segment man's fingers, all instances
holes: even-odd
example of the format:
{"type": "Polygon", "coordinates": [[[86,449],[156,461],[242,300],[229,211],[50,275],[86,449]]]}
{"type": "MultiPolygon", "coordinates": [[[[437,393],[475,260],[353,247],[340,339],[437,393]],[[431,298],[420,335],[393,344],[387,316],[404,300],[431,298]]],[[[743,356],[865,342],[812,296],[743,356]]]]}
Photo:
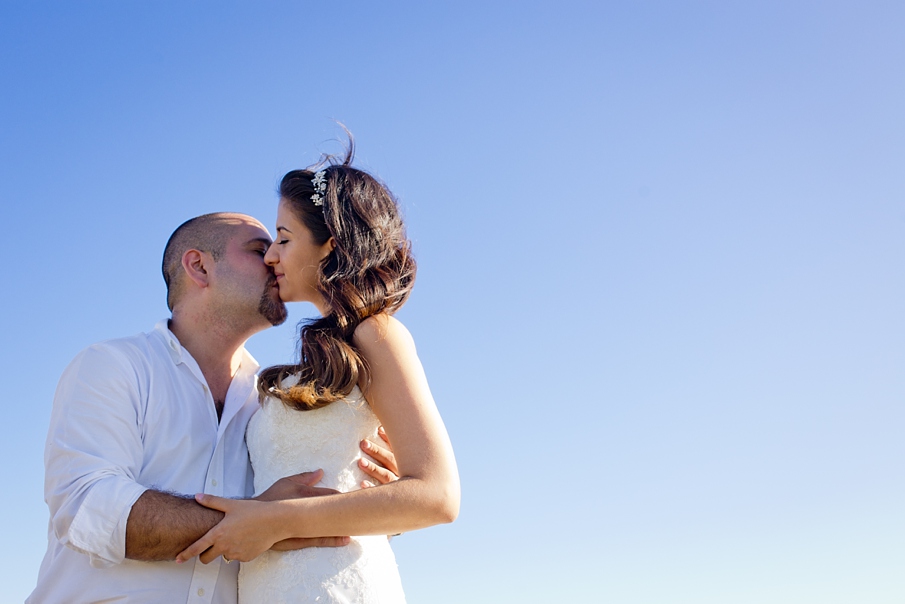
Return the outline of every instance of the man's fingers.
{"type": "Polygon", "coordinates": [[[398,473],[395,455],[391,449],[383,447],[366,439],[361,442],[361,448],[376,461],[394,473],[398,473]]]}
{"type": "Polygon", "coordinates": [[[347,545],[350,541],[350,537],[323,537],[314,539],[314,547],[339,547],[347,545]]]}
{"type": "MultiPolygon", "coordinates": [[[[359,460],[359,466],[367,475],[375,480],[380,484],[385,484],[397,480],[399,472],[395,457],[385,431],[380,425],[377,432],[379,437],[387,444],[386,448],[366,439],[361,441],[360,448],[372,458],[374,462],[364,458],[359,460]]],[[[374,485],[368,481],[364,481],[361,487],[366,488],[374,485]]]]}
{"type": "Polygon", "coordinates": [[[350,541],[350,537],[321,537],[319,538],[296,538],[283,540],[274,544],[271,549],[277,551],[285,551],[294,550],[312,547],[341,547],[347,545],[350,541]]]}
{"type": "Polygon", "coordinates": [[[313,486],[323,478],[323,470],[319,469],[314,471],[305,472],[288,477],[296,482],[309,486],[313,486]]]}
{"type": "Polygon", "coordinates": [[[361,484],[362,489],[369,488],[376,486],[375,484],[371,482],[366,480],[367,481],[362,481],[361,484]]]}
{"type": "Polygon", "coordinates": [[[360,444],[362,450],[375,460],[380,465],[387,469],[394,474],[398,475],[398,470],[395,456],[391,449],[382,447],[368,440],[363,440],[360,444]]]}
{"type": "Polygon", "coordinates": [[[313,496],[327,493],[321,493],[312,489],[317,489],[321,487],[314,487],[323,477],[323,470],[317,470],[310,472],[306,472],[281,478],[262,493],[253,498],[260,501],[271,501],[304,497],[313,496]]]}
{"type": "Polygon", "coordinates": [[[307,487],[299,489],[298,497],[302,498],[307,497],[314,497],[335,494],[339,493],[339,491],[335,489],[324,487],[307,487]]]}
{"type": "Polygon", "coordinates": [[[363,458],[359,458],[359,467],[369,476],[381,484],[386,484],[394,481],[398,479],[398,476],[392,472],[363,458]]]}

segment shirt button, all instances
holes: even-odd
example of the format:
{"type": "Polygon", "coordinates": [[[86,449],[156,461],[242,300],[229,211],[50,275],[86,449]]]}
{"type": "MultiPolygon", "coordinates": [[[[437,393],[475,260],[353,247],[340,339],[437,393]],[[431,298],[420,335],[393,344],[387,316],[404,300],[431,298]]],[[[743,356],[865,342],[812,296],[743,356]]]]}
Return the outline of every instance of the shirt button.
{"type": "Polygon", "coordinates": [[[211,482],[212,485],[216,487],[218,483],[216,479],[212,479],[211,482]]]}
{"type": "Polygon", "coordinates": [[[197,592],[198,596],[201,597],[204,595],[204,590],[203,588],[199,588],[197,592]]]}
{"type": "Polygon", "coordinates": [[[170,340],[169,343],[170,347],[174,350],[178,349],[177,348],[176,344],[174,341],[170,340]]]}

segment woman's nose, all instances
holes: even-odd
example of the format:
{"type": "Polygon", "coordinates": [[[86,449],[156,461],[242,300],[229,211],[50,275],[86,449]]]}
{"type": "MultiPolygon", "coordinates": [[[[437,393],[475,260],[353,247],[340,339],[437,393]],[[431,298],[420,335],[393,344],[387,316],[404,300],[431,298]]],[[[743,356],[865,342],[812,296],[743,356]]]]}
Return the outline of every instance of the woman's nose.
{"type": "Polygon", "coordinates": [[[264,259],[265,263],[270,266],[275,265],[278,261],[278,255],[276,251],[276,244],[274,241],[268,248],[265,254],[264,259]]]}

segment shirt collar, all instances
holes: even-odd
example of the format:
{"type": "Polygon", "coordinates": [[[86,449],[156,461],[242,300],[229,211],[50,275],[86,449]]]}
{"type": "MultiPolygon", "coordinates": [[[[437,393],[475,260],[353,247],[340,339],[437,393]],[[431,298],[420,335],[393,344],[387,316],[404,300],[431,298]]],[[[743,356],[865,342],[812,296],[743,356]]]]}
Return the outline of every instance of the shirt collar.
{"type": "MultiPolygon", "coordinates": [[[[155,325],[154,330],[164,341],[169,354],[175,365],[184,362],[184,357],[190,358],[195,361],[189,352],[185,350],[177,338],[168,328],[169,319],[163,319],[155,325]]],[[[260,367],[259,363],[253,357],[244,346],[240,350],[240,366],[236,373],[251,374],[255,374],[260,367]]]]}
{"type": "Polygon", "coordinates": [[[169,319],[164,319],[155,324],[154,331],[163,339],[169,354],[174,363],[178,364],[182,362],[183,348],[174,334],[169,330],[168,325],[169,319]]]}

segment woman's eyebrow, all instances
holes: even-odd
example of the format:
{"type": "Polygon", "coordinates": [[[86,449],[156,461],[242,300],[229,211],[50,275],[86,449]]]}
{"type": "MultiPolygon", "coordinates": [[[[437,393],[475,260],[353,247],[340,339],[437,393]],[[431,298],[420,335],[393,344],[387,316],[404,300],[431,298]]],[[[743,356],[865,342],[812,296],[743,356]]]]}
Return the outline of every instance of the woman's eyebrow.
{"type": "Polygon", "coordinates": [[[277,232],[284,231],[287,233],[292,234],[292,231],[287,228],[283,226],[279,226],[279,224],[276,228],[276,230],[277,232]]]}

